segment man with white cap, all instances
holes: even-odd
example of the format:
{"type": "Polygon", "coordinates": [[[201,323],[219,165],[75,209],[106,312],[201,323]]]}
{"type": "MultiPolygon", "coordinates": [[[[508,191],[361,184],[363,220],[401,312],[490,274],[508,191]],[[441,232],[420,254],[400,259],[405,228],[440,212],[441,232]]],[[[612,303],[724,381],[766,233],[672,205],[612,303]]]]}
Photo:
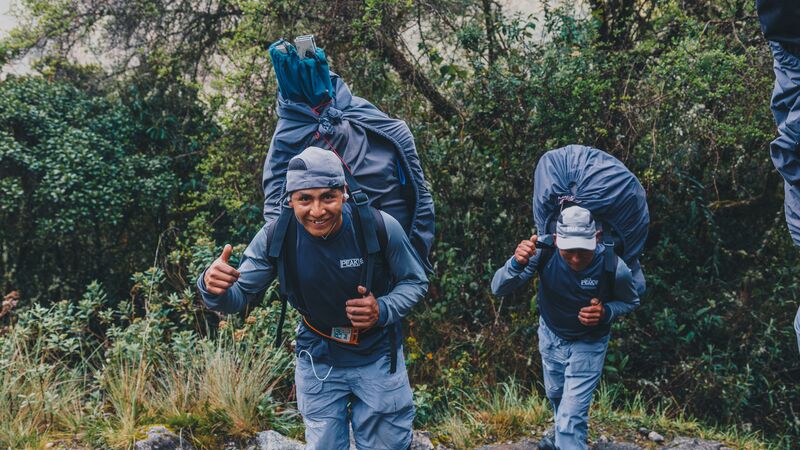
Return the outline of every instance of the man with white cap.
{"type": "Polygon", "coordinates": [[[640,303],[628,266],[613,251],[598,243],[600,234],[589,210],[578,206],[571,206],[562,210],[556,226],[555,248],[537,249],[538,235],[520,242],[513,256],[495,274],[491,285],[494,295],[507,295],[526,284],[537,272],[539,284],[537,303],[541,319],[538,333],[546,393],[555,411],[555,443],[548,436],[540,442],[539,448],[564,450],[587,449],[588,415],[593,393],[600,380],[613,320],[634,310],[640,303]],[[614,270],[609,271],[608,257],[614,270]]]}
{"type": "Polygon", "coordinates": [[[306,426],[307,449],[349,449],[349,429],[351,424],[358,449],[406,449],[411,445],[414,405],[401,347],[391,341],[401,333],[400,321],[425,294],[428,283],[423,266],[401,225],[388,214],[373,210],[381,243],[380,257],[375,263],[371,293],[365,288],[362,268],[367,266],[361,231],[362,220],[347,201],[345,178],[341,162],[333,152],[310,146],[289,161],[286,179],[286,189],[295,220],[290,221],[284,247],[296,251],[289,260],[278,261],[268,256],[275,230],[267,223],[251,241],[237,270],[226,263],[231,251],[229,244],[197,281],[205,303],[211,308],[228,313],[239,312],[269,286],[282,270],[286,280],[292,281],[290,302],[301,314],[296,340],[297,363],[295,373],[298,406],[306,426]]]}

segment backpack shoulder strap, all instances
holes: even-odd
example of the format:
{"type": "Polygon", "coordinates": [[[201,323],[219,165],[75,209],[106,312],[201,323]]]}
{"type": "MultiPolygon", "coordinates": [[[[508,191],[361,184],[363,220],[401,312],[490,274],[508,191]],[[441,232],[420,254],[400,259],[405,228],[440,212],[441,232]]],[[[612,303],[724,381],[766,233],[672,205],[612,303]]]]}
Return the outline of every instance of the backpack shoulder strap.
{"type": "Polygon", "coordinates": [[[537,268],[536,266],[537,271],[543,270],[546,266],[555,253],[555,248],[545,248],[537,250],[542,252],[537,262],[537,268]]]}
{"type": "Polygon", "coordinates": [[[613,297],[615,291],[616,275],[618,263],[618,256],[615,251],[613,242],[608,242],[604,243],[605,248],[604,254],[604,266],[603,270],[605,281],[605,297],[604,302],[613,301],[613,297]]]}
{"type": "Polygon", "coordinates": [[[371,207],[372,212],[376,228],[376,232],[379,245],[382,252],[387,248],[388,244],[388,234],[386,230],[386,227],[382,213],[377,208],[371,207]]]}
{"type": "MultiPolygon", "coordinates": [[[[379,247],[379,252],[382,253],[388,247],[388,235],[384,219],[380,210],[370,206],[370,210],[372,217],[372,222],[379,247]]],[[[398,331],[399,324],[389,325],[388,335],[390,342],[390,373],[395,373],[397,369],[398,331]]],[[[375,260],[379,255],[379,253],[368,253],[365,258],[366,274],[366,282],[371,283],[364,286],[371,286],[374,273],[375,260]]],[[[362,228],[361,233],[363,237],[362,243],[366,241],[367,237],[363,225],[363,221],[359,220],[359,226],[362,228]]],[[[357,214],[353,217],[359,217],[357,214]]]]}
{"type": "Polygon", "coordinates": [[[277,268],[280,287],[281,311],[277,325],[275,347],[279,347],[282,343],[282,331],[285,320],[287,304],[291,291],[290,286],[296,286],[296,276],[291,269],[287,272],[286,267],[296,267],[296,253],[296,228],[291,220],[294,216],[293,210],[288,205],[283,205],[279,218],[267,226],[267,236],[269,244],[268,257],[277,268]]]}

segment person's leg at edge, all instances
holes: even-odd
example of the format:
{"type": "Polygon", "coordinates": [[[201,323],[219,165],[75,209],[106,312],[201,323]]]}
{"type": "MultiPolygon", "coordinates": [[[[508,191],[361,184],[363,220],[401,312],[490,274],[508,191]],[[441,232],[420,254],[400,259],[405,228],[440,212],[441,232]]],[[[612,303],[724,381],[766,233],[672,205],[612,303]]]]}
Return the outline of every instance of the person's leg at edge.
{"type": "Polygon", "coordinates": [[[356,397],[351,406],[354,435],[357,449],[362,450],[407,450],[411,444],[413,423],[415,414],[413,396],[406,370],[402,348],[398,352],[396,373],[390,374],[390,359],[388,354],[371,364],[358,368],[358,376],[351,380],[351,386],[356,397]]]}
{"type": "Polygon", "coordinates": [[[554,418],[557,413],[563,393],[565,365],[567,356],[566,351],[566,342],[561,339],[549,330],[542,319],[538,329],[539,345],[539,349],[542,360],[542,368],[546,394],[554,411],[554,418]]]}
{"type": "Polygon", "coordinates": [[[794,327],[797,338],[798,348],[799,351],[800,349],[800,308],[798,308],[798,310],[794,323],[794,327]]]}
{"type": "Polygon", "coordinates": [[[601,376],[608,343],[608,335],[604,338],[596,341],[578,341],[570,343],[570,352],[565,372],[563,394],[556,418],[556,447],[560,450],[587,450],[587,444],[589,411],[594,391],[598,384],[601,376]]]}
{"type": "Polygon", "coordinates": [[[295,381],[297,392],[297,404],[305,425],[306,450],[347,450],[349,446],[349,430],[347,424],[347,405],[349,400],[350,390],[342,376],[345,369],[334,368],[328,373],[331,366],[316,362],[312,365],[308,355],[302,355],[297,358],[297,365],[295,369],[295,381]]]}

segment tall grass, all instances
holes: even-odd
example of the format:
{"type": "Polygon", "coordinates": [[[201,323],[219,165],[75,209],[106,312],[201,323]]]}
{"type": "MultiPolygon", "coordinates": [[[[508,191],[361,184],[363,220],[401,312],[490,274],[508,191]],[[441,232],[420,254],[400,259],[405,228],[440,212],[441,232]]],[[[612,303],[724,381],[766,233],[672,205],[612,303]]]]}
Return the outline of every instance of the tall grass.
{"type": "Polygon", "coordinates": [[[263,424],[259,416],[259,406],[265,401],[270,400],[274,389],[291,371],[293,360],[285,351],[275,351],[270,347],[239,345],[228,339],[222,339],[214,348],[206,348],[200,355],[202,366],[200,393],[200,400],[211,408],[223,412],[230,421],[229,432],[238,437],[256,432],[263,424]]]}
{"type": "Polygon", "coordinates": [[[2,358],[0,358],[0,448],[39,448],[52,435],[56,435],[62,430],[73,430],[81,421],[84,412],[80,400],[86,391],[78,371],[69,369],[62,365],[43,362],[40,356],[42,343],[39,339],[30,346],[13,335],[2,340],[2,358]]]}
{"type": "Polygon", "coordinates": [[[283,431],[297,427],[299,418],[285,398],[288,393],[286,379],[292,373],[293,359],[288,352],[254,342],[240,342],[227,332],[215,339],[197,338],[190,352],[180,353],[171,350],[146,352],[134,356],[123,353],[111,355],[105,360],[80,359],[72,361],[51,361],[39,338],[31,342],[13,333],[0,337],[0,448],[42,448],[52,441],[78,441],[94,446],[131,449],[136,440],[143,438],[150,425],[164,424],[176,431],[197,439],[198,447],[214,447],[218,442],[195,434],[245,437],[263,429],[277,428],[283,431]]]}
{"type": "MultiPolygon", "coordinates": [[[[534,392],[530,392],[513,379],[488,388],[478,395],[462,393],[461,398],[453,402],[458,406],[442,417],[434,427],[434,436],[456,450],[469,449],[479,445],[526,438],[539,438],[552,424],[552,410],[547,399],[534,392]]],[[[734,427],[713,427],[695,420],[673,405],[661,402],[648,402],[638,396],[628,401],[621,401],[618,390],[602,384],[595,395],[590,418],[590,440],[595,440],[602,434],[609,436],[635,435],[639,427],[655,430],[667,437],[686,436],[720,441],[733,448],[749,450],[790,448],[781,440],[765,441],[763,435],[744,432],[734,427]]]]}

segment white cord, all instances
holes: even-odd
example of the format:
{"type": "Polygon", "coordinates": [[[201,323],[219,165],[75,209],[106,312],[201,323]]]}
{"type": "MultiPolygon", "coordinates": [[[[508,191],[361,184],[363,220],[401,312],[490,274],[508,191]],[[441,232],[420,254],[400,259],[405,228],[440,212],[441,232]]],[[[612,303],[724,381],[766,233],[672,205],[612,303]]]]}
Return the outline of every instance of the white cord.
{"type": "Polygon", "coordinates": [[[313,358],[311,354],[306,350],[301,350],[298,355],[298,357],[305,353],[307,354],[310,360],[312,367],[312,371],[315,377],[318,381],[323,382],[329,377],[333,368],[333,366],[330,367],[327,374],[326,374],[324,378],[319,378],[316,372],[313,358]]]}

